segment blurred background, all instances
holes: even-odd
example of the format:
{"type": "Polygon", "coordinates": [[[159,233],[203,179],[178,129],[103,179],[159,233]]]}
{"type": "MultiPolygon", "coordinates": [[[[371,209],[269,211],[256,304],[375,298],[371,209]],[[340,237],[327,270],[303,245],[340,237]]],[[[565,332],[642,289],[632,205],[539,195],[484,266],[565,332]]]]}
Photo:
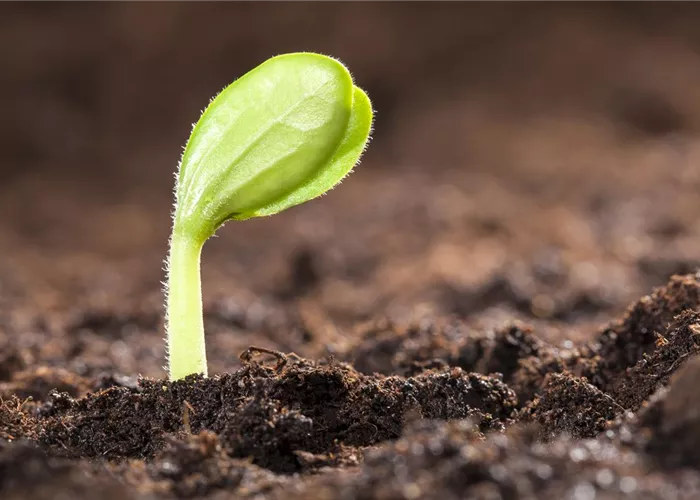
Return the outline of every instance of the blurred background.
{"type": "Polygon", "coordinates": [[[230,82],[272,55],[305,49],[341,58],[372,98],[377,112],[372,144],[358,170],[328,196],[271,218],[230,224],[205,246],[202,269],[213,370],[229,369],[240,349],[252,342],[312,356],[341,351],[365,325],[385,320],[408,323],[425,318],[452,317],[484,329],[516,318],[536,325],[539,335],[553,340],[584,338],[672,273],[693,271],[700,260],[700,4],[674,4],[268,3],[253,3],[0,4],[0,93],[2,101],[0,187],[0,316],[5,338],[21,344],[83,338],[74,355],[57,345],[34,349],[38,360],[69,356],[79,366],[102,364],[132,373],[162,375],[162,261],[166,254],[174,172],[190,129],[209,99],[230,82]]]}

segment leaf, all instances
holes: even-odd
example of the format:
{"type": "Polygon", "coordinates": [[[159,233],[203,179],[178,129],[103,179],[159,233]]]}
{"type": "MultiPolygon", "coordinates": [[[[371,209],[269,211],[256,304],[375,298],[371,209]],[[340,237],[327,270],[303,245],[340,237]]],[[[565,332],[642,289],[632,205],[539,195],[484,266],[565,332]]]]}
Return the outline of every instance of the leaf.
{"type": "Polygon", "coordinates": [[[257,211],[248,217],[266,216],[277,213],[323,195],[338,184],[348,175],[359,160],[366,147],[371,130],[373,114],[370,100],[362,89],[355,86],[353,96],[353,105],[347,131],[341,143],[326,167],[318,172],[309,182],[293,191],[285,197],[257,211]]]}
{"type": "Polygon", "coordinates": [[[224,89],[207,108],[194,128],[184,152],[179,171],[176,192],[175,230],[204,241],[225,221],[272,214],[321,195],[330,189],[350,171],[362,152],[369,136],[372,118],[371,106],[364,92],[354,86],[349,72],[340,62],[328,57],[311,53],[295,53],[271,58],[224,89]]]}

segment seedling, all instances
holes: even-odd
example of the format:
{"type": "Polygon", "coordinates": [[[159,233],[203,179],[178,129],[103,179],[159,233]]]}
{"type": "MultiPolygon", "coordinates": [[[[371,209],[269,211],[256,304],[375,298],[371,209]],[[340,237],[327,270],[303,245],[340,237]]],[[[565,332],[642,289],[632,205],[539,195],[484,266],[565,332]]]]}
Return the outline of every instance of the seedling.
{"type": "Polygon", "coordinates": [[[196,373],[207,374],[207,368],[202,308],[200,257],[203,244],[227,221],[272,215],[322,195],[339,183],[357,163],[368,141],[373,115],[371,104],[365,93],[353,84],[351,75],[341,63],[329,57],[312,53],[295,53],[273,57],[228,86],[210,103],[193,129],[182,156],[176,180],[173,224],[167,263],[166,322],[169,376],[172,381],[196,373]]]}

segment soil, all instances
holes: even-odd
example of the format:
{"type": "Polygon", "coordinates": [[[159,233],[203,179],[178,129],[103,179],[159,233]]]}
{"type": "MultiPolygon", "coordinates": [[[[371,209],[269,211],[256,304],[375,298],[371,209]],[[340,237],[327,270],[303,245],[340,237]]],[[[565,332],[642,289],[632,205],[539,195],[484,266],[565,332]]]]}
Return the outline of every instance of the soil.
{"type": "Polygon", "coordinates": [[[390,4],[323,4],[309,13],[292,4],[224,4],[5,6],[0,17],[2,61],[11,126],[1,125],[4,156],[0,189],[0,499],[39,499],[398,499],[688,499],[700,497],[700,330],[700,44],[698,7],[521,6],[390,4]],[[168,235],[172,172],[193,116],[222,83],[271,54],[301,46],[341,56],[365,85],[379,110],[373,143],[358,170],[331,195],[271,218],[231,224],[205,246],[203,261],[205,323],[211,376],[171,382],[165,377],[161,280],[168,235]]]}

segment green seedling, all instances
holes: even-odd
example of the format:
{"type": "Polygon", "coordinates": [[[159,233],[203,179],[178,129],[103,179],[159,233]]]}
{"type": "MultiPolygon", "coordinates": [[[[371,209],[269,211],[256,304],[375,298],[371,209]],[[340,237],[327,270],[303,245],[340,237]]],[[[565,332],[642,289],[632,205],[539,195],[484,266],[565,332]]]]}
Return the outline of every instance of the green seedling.
{"type": "Polygon", "coordinates": [[[368,141],[373,115],[371,104],[365,93],[355,86],[348,70],[336,59],[313,53],[295,53],[273,57],[229,85],[209,104],[191,133],[180,164],[175,189],[175,204],[167,270],[167,318],[166,322],[169,376],[172,381],[196,373],[207,374],[207,368],[202,308],[200,257],[203,244],[227,221],[272,215],[322,195],[339,183],[357,163],[368,141]]]}

